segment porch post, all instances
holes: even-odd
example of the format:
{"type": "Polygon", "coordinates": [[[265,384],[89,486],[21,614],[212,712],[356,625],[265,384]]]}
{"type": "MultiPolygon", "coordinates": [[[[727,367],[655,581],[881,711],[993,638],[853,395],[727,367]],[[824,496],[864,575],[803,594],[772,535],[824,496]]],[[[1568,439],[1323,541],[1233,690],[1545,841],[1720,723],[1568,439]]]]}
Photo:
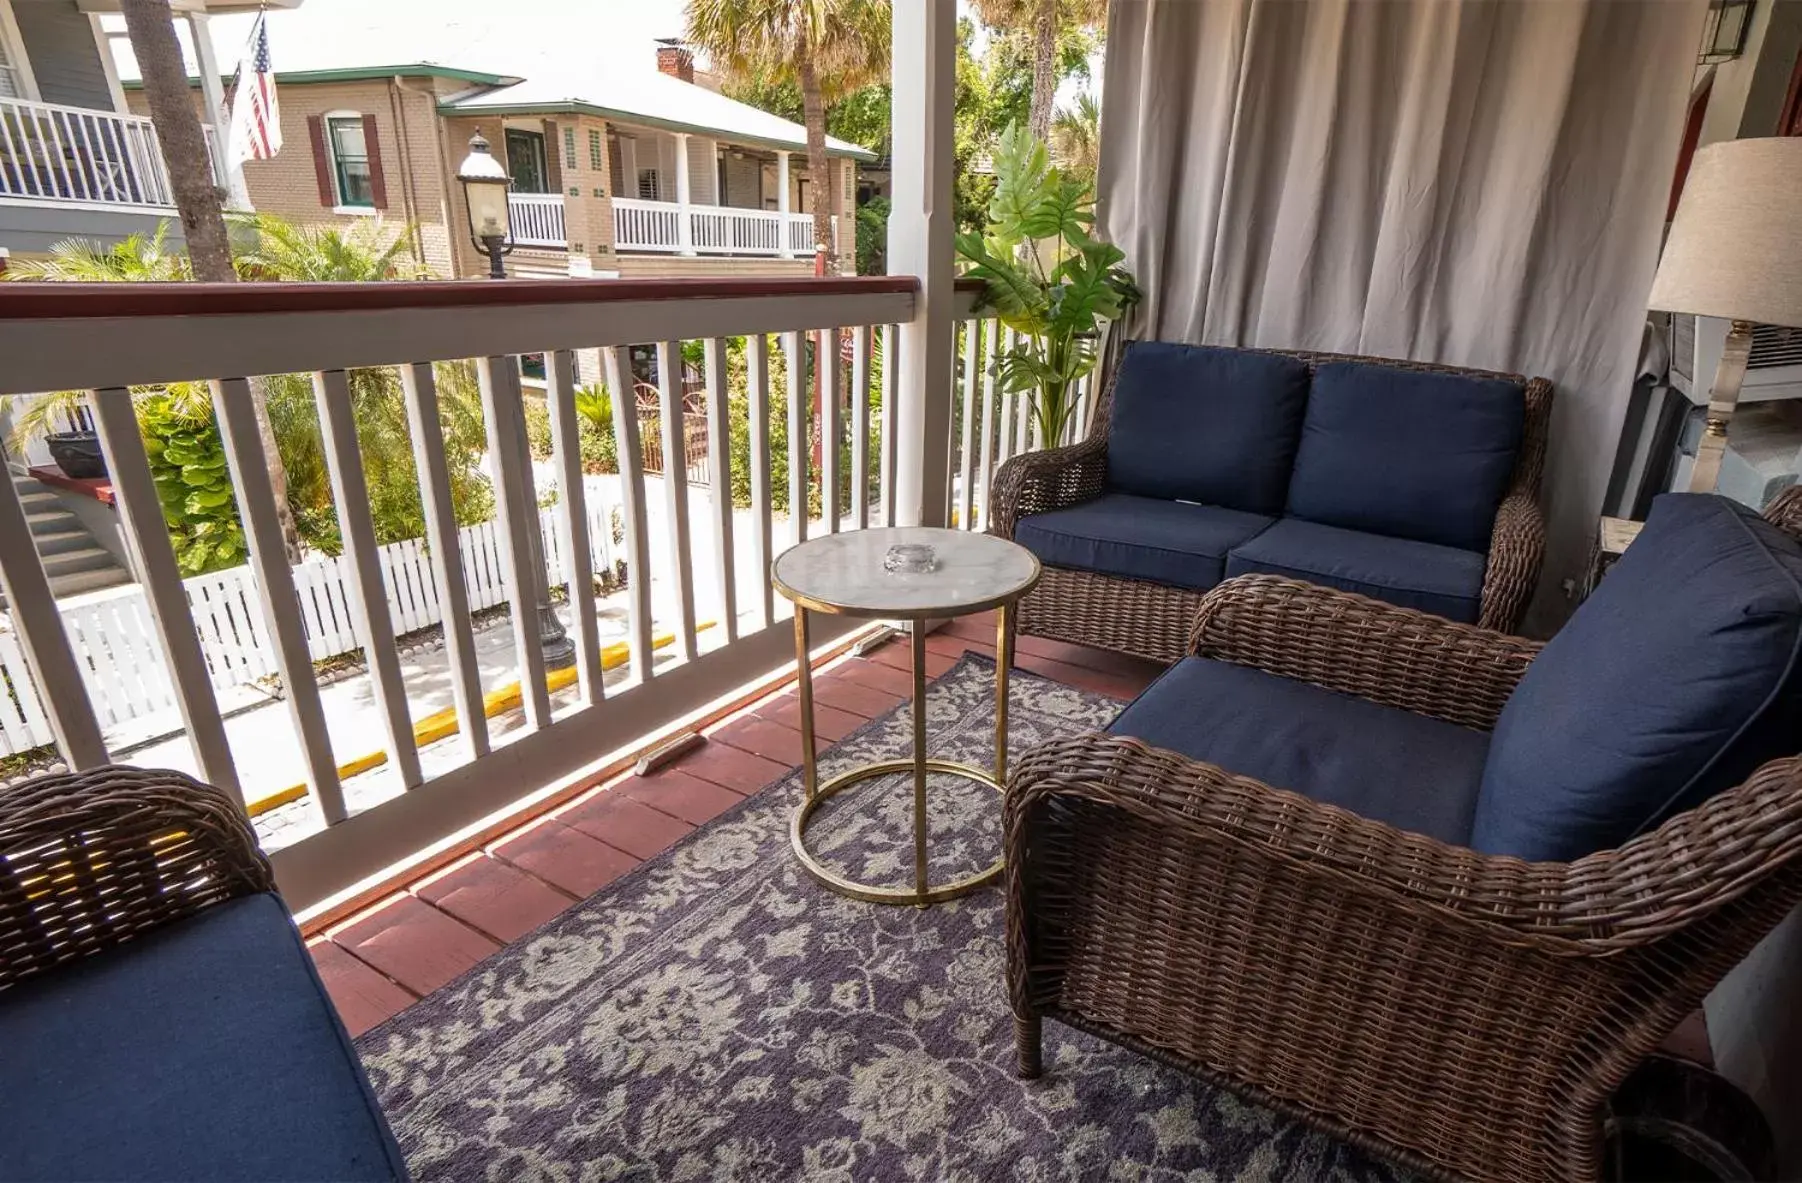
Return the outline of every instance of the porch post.
{"type": "Polygon", "coordinates": [[[678,207],[678,238],[679,252],[684,255],[695,255],[690,205],[691,199],[688,149],[689,133],[674,133],[676,144],[676,196],[678,207]]]}
{"type": "Polygon", "coordinates": [[[788,222],[791,211],[791,152],[787,150],[778,150],[778,207],[780,230],[779,234],[780,254],[782,258],[793,258],[794,254],[791,244],[788,222]]]}
{"type": "Polygon", "coordinates": [[[227,207],[233,209],[249,210],[251,206],[241,166],[230,163],[230,128],[225,109],[221,76],[208,26],[209,18],[205,12],[185,13],[193,45],[207,123],[213,130],[211,163],[216,182],[227,190],[227,207]]]}
{"type": "Polygon", "coordinates": [[[949,484],[951,404],[950,389],[953,370],[953,126],[956,0],[917,0],[893,6],[892,109],[894,182],[887,252],[889,274],[917,276],[919,290],[914,319],[900,326],[898,354],[896,500],[898,525],[946,525],[949,484]]]}

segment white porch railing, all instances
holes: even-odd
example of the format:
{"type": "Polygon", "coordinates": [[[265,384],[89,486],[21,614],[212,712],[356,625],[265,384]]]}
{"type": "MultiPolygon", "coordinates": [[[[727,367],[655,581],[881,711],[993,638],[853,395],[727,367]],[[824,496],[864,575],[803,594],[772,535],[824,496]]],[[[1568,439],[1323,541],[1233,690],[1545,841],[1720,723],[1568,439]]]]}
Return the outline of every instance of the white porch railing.
{"type": "Polygon", "coordinates": [[[173,207],[173,196],[155,131],[148,118],[97,110],[0,98],[0,198],[131,206],[173,207]]]}
{"type": "Polygon", "coordinates": [[[813,215],[721,206],[696,205],[614,198],[615,250],[714,255],[741,255],[812,258],[813,251],[813,215]],[[688,232],[685,239],[683,229],[685,221],[688,232]]]}
{"type": "Polygon", "coordinates": [[[509,193],[509,209],[512,235],[516,244],[523,246],[541,246],[562,249],[567,247],[563,195],[556,194],[509,193]]]}
{"type": "MultiPolygon", "coordinates": [[[[217,624],[180,578],[127,388],[212,375],[213,404],[251,554],[254,610],[246,626],[280,679],[314,821],[310,834],[270,853],[286,896],[305,910],[540,790],[642,745],[645,737],[793,661],[786,611],[764,574],[778,549],[810,534],[894,522],[906,487],[960,491],[959,520],[977,525],[975,476],[954,484],[954,455],[977,474],[990,471],[961,440],[990,440],[989,415],[968,367],[947,447],[926,449],[918,477],[902,471],[909,429],[893,412],[905,382],[903,349],[919,297],[911,277],[690,282],[677,297],[658,281],[512,281],[501,304],[492,284],[0,286],[0,393],[89,389],[123,523],[140,558],[147,619],[98,651],[164,668],[196,762],[207,780],[241,792],[216,693],[217,624]],[[335,561],[334,618],[363,646],[393,794],[351,814],[338,764],[363,752],[335,750],[314,671],[318,580],[287,562],[244,374],[311,373],[345,555],[335,561]],[[428,532],[402,562],[375,542],[346,369],[394,366],[404,391],[428,532]],[[469,618],[493,576],[509,604],[537,604],[549,583],[565,579],[579,676],[575,702],[553,714],[534,611],[511,613],[524,726],[490,736],[469,618]],[[574,398],[578,350],[597,360],[613,392],[633,389],[631,344],[655,345],[665,472],[646,481],[637,418],[624,398],[614,404],[619,514],[594,515],[585,491],[574,398]],[[490,545],[478,548],[454,523],[432,361],[475,357],[499,511],[490,545]],[[441,619],[459,734],[433,749],[429,775],[415,740],[395,637],[433,615],[441,619]],[[682,454],[681,341],[701,341],[709,472],[739,474],[744,503],[688,486],[682,454]],[[545,353],[555,472],[561,496],[544,531],[526,450],[518,355],[545,353]],[[615,556],[627,572],[626,590],[606,606],[624,631],[629,677],[604,685],[593,570],[615,556]],[[399,589],[429,567],[429,606],[399,589]],[[774,415],[786,418],[787,457],[772,443],[774,415]],[[653,627],[673,640],[653,669],[653,627]],[[787,460],[786,489],[772,487],[777,457],[787,460]]],[[[95,648],[68,628],[50,590],[16,491],[0,481],[0,578],[10,606],[6,630],[24,663],[7,688],[25,731],[29,695],[67,763],[80,770],[107,762],[95,648]]],[[[827,643],[853,624],[817,621],[815,643],[827,643]]],[[[954,398],[949,373],[927,400],[954,398]]]]}

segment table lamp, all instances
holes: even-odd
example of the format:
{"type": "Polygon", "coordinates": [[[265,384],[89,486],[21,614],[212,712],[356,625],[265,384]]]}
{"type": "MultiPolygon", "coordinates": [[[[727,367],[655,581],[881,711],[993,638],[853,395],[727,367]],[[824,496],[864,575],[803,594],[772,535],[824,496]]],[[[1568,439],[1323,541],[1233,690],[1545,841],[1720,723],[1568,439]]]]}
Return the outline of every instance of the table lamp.
{"type": "Polygon", "coordinates": [[[1706,426],[1698,448],[1689,490],[1696,493],[1714,490],[1727,442],[1727,425],[1735,410],[1749,359],[1754,324],[1802,326],[1802,137],[1746,139],[1716,143],[1696,152],[1648,300],[1650,309],[1727,319],[1732,323],[1709,395],[1706,426]]]}

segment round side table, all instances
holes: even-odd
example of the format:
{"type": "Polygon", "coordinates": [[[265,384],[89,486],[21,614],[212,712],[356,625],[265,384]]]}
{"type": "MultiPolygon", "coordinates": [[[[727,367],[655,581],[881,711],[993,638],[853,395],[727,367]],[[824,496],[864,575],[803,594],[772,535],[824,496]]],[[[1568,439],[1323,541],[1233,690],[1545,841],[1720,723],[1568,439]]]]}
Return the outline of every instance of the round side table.
{"type": "Polygon", "coordinates": [[[1015,543],[990,535],[927,527],[868,529],[824,536],[801,543],[780,555],[772,566],[773,585],[793,603],[803,757],[804,798],[791,820],[791,844],[798,859],[814,878],[832,890],[864,901],[922,906],[962,896],[999,878],[1002,859],[978,873],[936,886],[929,881],[926,788],[929,771],[957,776],[1001,791],[1006,779],[1008,674],[1013,654],[1015,603],[1038,582],[1041,568],[1035,555],[1015,543]],[[877,762],[843,772],[820,784],[814,747],[814,717],[808,620],[810,612],[911,622],[913,755],[909,758],[877,762]],[[993,770],[927,756],[924,622],[990,610],[997,609],[995,758],[993,770]],[[915,873],[912,888],[874,885],[855,881],[823,865],[807,848],[807,826],[823,802],[852,785],[878,776],[912,773],[915,873]],[[931,547],[931,570],[888,570],[884,563],[893,547],[931,547]]]}

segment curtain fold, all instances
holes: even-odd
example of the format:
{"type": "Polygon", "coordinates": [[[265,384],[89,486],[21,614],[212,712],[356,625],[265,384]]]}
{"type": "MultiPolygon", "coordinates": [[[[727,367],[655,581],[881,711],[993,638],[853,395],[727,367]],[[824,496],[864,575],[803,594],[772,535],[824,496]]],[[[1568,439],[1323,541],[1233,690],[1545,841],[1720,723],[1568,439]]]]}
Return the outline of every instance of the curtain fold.
{"type": "Polygon", "coordinates": [[[1532,623],[1552,628],[1569,609],[1562,583],[1581,574],[1631,386],[1706,0],[1630,3],[1588,0],[1118,0],[1110,8],[1098,204],[1104,231],[1123,248],[1147,297],[1129,327],[1133,336],[1216,344],[1304,348],[1440,361],[1549,377],[1558,388],[1545,482],[1551,544],[1532,623]]]}

